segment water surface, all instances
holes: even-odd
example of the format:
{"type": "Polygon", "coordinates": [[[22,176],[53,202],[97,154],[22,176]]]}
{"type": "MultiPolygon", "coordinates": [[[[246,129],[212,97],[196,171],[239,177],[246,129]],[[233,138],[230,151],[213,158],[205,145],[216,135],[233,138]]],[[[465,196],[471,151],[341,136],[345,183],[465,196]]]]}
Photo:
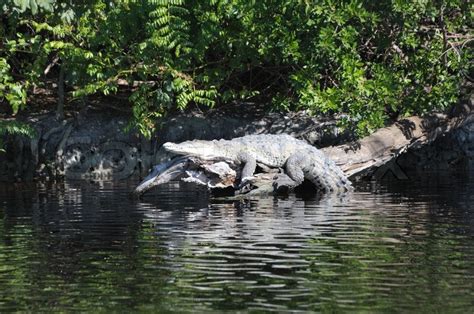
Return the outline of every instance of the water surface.
{"type": "Polygon", "coordinates": [[[412,175],[410,181],[389,181],[382,184],[362,183],[353,194],[346,198],[321,199],[313,195],[292,195],[286,198],[265,197],[244,201],[231,201],[210,198],[206,192],[191,185],[171,183],[136,201],[128,196],[137,180],[112,183],[67,182],[54,184],[0,185],[0,312],[21,311],[170,311],[297,311],[473,312],[474,306],[474,173],[435,173],[428,175],[412,175]]]}

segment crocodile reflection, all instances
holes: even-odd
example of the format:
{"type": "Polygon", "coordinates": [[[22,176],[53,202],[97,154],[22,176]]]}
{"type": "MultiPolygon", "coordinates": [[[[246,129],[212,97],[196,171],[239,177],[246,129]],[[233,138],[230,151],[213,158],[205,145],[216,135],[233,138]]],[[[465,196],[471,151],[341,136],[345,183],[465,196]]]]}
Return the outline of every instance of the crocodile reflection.
{"type": "Polygon", "coordinates": [[[464,191],[456,194],[438,193],[440,183],[449,185],[449,181],[440,179],[439,183],[430,181],[433,186],[433,195],[420,195],[416,182],[412,182],[413,188],[408,189],[397,183],[389,187],[393,192],[386,194],[387,186],[368,182],[367,192],[359,192],[346,199],[309,197],[305,199],[293,196],[286,198],[265,197],[244,201],[222,201],[213,200],[201,207],[181,208],[161,202],[141,202],[136,205],[147,209],[143,211],[146,220],[154,224],[157,233],[170,247],[199,246],[204,252],[208,244],[212,251],[217,247],[235,246],[241,240],[251,242],[253,238],[262,241],[271,241],[281,247],[294,245],[296,240],[306,241],[316,237],[346,232],[350,235],[355,221],[360,221],[373,240],[381,239],[397,243],[414,235],[430,233],[425,228],[428,221],[439,219],[431,210],[433,202],[444,204],[439,208],[457,212],[452,217],[452,224],[458,226],[460,218],[464,223],[471,222],[466,232],[474,233],[474,221],[471,213],[466,210],[472,202],[471,188],[473,183],[458,187],[464,191]]]}

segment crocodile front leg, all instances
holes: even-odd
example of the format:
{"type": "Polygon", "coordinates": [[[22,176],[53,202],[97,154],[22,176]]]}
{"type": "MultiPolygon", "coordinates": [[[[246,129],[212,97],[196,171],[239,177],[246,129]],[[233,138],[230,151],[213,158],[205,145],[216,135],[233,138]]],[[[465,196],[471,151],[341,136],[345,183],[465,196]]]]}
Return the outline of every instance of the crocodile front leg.
{"type": "Polygon", "coordinates": [[[249,183],[253,177],[253,175],[256,169],[257,161],[256,163],[256,158],[247,152],[240,152],[237,156],[237,162],[238,162],[243,165],[241,176],[241,181],[237,189],[241,189],[249,183]]]}

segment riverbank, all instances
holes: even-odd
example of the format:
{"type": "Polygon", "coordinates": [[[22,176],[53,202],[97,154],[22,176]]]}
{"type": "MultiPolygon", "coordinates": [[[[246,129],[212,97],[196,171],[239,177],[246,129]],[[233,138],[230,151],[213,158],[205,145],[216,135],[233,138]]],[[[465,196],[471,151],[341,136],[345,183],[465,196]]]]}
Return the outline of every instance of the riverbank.
{"type": "MultiPolygon", "coordinates": [[[[275,134],[286,133],[301,139],[320,148],[347,143],[354,139],[353,135],[339,128],[336,119],[312,117],[304,111],[286,114],[264,111],[252,104],[246,104],[202,112],[192,112],[170,116],[162,121],[154,137],[148,140],[135,131],[126,131],[129,114],[106,105],[88,104],[79,112],[69,112],[64,121],[58,121],[53,113],[32,114],[23,119],[34,127],[37,133],[35,137],[11,136],[5,139],[7,152],[0,154],[0,181],[48,180],[65,178],[76,180],[121,180],[135,175],[142,176],[146,174],[152,165],[159,163],[168,157],[160,148],[165,141],[178,142],[193,139],[203,139],[208,140],[220,138],[228,139],[245,135],[268,133],[275,134]]],[[[472,113],[451,131],[438,137],[431,144],[411,148],[397,158],[398,165],[404,169],[474,169],[474,119],[472,113]]],[[[465,105],[472,108],[474,102],[472,95],[465,105]]]]}

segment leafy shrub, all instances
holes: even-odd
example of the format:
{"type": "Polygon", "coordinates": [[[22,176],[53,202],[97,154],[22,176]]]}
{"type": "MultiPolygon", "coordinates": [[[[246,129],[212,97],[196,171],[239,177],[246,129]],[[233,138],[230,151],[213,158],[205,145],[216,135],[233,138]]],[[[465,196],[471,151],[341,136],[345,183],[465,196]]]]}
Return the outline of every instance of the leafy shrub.
{"type": "Polygon", "coordinates": [[[472,31],[473,11],[469,1],[457,0],[326,0],[318,1],[286,0],[278,1],[208,0],[128,0],[118,1],[90,0],[81,2],[48,0],[0,1],[3,10],[1,34],[0,61],[4,73],[10,72],[9,66],[15,63],[15,74],[0,81],[0,94],[15,110],[25,104],[25,93],[31,84],[42,85],[45,69],[54,62],[65,69],[67,83],[73,90],[70,97],[81,97],[95,93],[112,94],[118,91],[120,82],[127,81],[131,87],[130,101],[133,107],[133,123],[144,135],[151,136],[156,119],[172,110],[183,109],[191,104],[213,106],[234,101],[251,101],[270,104],[270,108],[277,110],[306,109],[314,113],[341,114],[343,125],[355,128],[359,135],[364,135],[384,125],[390,118],[444,109],[457,101],[460,83],[472,64],[472,31]]]}

